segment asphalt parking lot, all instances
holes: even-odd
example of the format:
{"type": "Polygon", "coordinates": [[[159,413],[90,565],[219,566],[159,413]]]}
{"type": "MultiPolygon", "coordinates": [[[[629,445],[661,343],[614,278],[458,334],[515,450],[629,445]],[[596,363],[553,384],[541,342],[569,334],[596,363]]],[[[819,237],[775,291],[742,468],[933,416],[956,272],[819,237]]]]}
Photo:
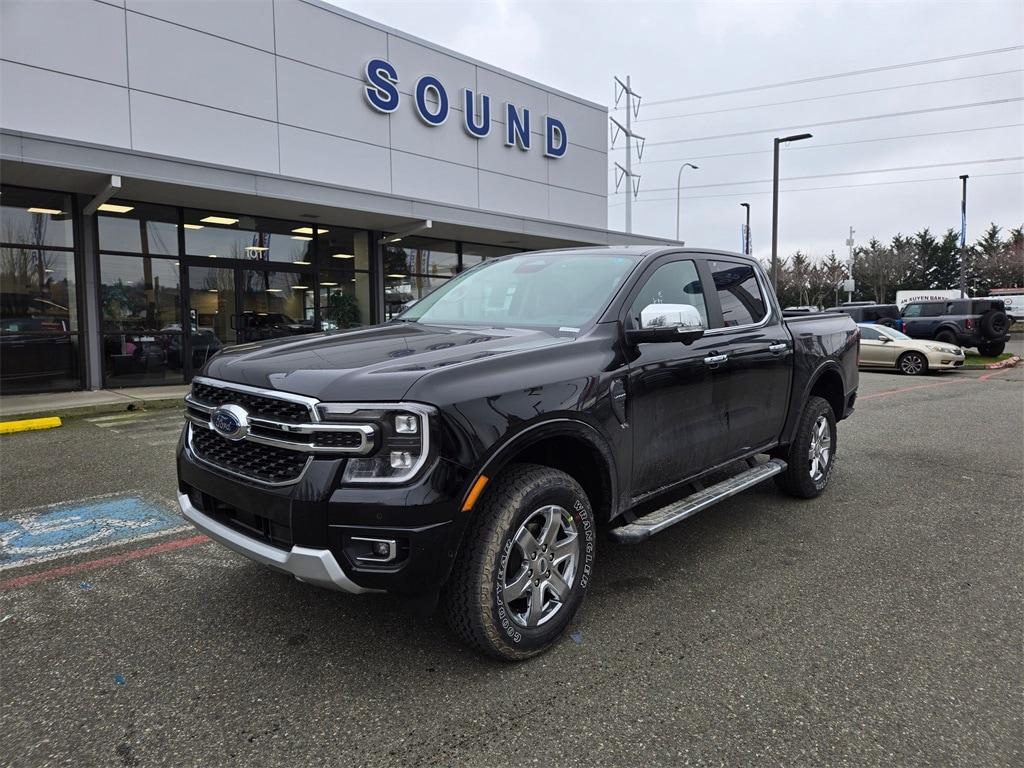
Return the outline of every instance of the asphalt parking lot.
{"type": "Polygon", "coordinates": [[[15,766],[411,766],[946,765],[993,766],[1022,764],[1023,603],[1024,367],[995,373],[965,371],[919,379],[863,372],[857,413],[840,427],[838,462],[829,492],[813,502],[794,502],[764,484],[632,548],[601,542],[592,589],[568,636],[550,653],[515,667],[480,658],[456,643],[439,621],[414,615],[394,598],[335,595],[267,571],[183,528],[173,515],[174,443],[182,412],[172,409],[101,421],[73,420],[58,430],[3,437],[0,525],[37,525],[41,538],[55,530],[38,521],[116,493],[149,515],[112,521],[125,535],[98,549],[43,561],[31,558],[0,570],[0,764],[15,766]]]}

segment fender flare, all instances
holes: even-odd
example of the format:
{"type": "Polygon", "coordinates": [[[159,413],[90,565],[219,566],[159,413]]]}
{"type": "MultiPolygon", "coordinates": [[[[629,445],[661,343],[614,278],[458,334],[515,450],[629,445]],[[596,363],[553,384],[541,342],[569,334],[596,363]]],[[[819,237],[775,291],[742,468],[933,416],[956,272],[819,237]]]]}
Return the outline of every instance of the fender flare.
{"type": "Polygon", "coordinates": [[[782,443],[788,445],[800,417],[808,401],[811,392],[820,379],[825,375],[835,373],[843,384],[843,394],[844,402],[846,397],[845,382],[841,366],[834,359],[829,359],[822,362],[812,373],[808,378],[807,382],[800,394],[800,399],[790,405],[799,405],[799,409],[792,406],[784,428],[782,443]]]}
{"type": "Polygon", "coordinates": [[[471,490],[482,475],[492,478],[510,463],[511,458],[522,450],[551,437],[567,436],[579,439],[591,446],[601,457],[604,463],[604,470],[609,483],[611,518],[618,512],[618,467],[614,455],[605,438],[597,428],[583,420],[565,416],[547,419],[532,424],[496,442],[483,461],[475,470],[460,499],[460,508],[465,502],[471,490]]]}

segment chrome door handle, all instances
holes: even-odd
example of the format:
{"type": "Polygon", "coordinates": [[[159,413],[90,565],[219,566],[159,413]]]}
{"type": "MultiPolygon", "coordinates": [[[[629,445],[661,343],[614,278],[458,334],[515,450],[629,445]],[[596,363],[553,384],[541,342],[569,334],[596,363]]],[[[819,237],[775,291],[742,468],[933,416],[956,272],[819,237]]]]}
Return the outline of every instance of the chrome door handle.
{"type": "Polygon", "coordinates": [[[728,354],[720,354],[704,357],[704,364],[711,366],[726,362],[728,358],[728,354]]]}
{"type": "Polygon", "coordinates": [[[769,346],[768,349],[771,353],[776,354],[780,353],[786,350],[789,346],[783,342],[781,343],[776,343],[769,346]]]}

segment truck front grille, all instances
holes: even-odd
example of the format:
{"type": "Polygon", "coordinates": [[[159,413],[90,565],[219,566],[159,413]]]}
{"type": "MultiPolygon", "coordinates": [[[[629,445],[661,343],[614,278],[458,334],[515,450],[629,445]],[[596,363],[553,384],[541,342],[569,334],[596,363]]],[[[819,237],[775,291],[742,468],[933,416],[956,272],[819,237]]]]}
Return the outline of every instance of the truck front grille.
{"type": "Polygon", "coordinates": [[[235,404],[244,408],[253,416],[261,418],[290,423],[305,423],[310,421],[310,410],[306,405],[272,397],[237,391],[226,387],[217,387],[199,382],[193,382],[191,393],[192,399],[212,407],[228,404],[235,404]]]}
{"type": "Polygon", "coordinates": [[[288,449],[269,446],[246,440],[236,442],[224,438],[214,432],[192,423],[189,428],[191,449],[197,457],[208,463],[239,475],[269,484],[282,484],[297,481],[312,457],[308,454],[288,449]]]}

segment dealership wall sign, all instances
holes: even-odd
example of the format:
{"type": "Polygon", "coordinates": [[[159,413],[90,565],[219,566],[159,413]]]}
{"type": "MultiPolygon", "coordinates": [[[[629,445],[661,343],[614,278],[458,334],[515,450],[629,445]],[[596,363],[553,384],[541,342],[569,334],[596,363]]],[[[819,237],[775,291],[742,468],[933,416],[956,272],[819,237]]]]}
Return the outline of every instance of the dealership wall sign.
{"type": "MultiPolygon", "coordinates": [[[[363,92],[369,106],[381,113],[390,114],[399,108],[401,95],[398,89],[399,77],[396,68],[385,59],[371,59],[365,66],[366,87],[363,92]]],[[[444,84],[436,76],[424,75],[417,80],[414,90],[414,109],[424,124],[431,127],[440,127],[447,121],[451,108],[449,94],[444,84]]],[[[489,95],[475,92],[469,88],[462,88],[461,93],[463,127],[467,134],[476,139],[484,139],[491,131],[491,99],[489,95]]],[[[506,146],[515,146],[524,151],[531,150],[531,111],[526,107],[521,108],[507,101],[504,105],[504,142],[506,146]]],[[[564,124],[555,117],[545,114],[543,122],[543,149],[545,156],[556,159],[564,156],[568,147],[568,137],[564,124]]]]}

